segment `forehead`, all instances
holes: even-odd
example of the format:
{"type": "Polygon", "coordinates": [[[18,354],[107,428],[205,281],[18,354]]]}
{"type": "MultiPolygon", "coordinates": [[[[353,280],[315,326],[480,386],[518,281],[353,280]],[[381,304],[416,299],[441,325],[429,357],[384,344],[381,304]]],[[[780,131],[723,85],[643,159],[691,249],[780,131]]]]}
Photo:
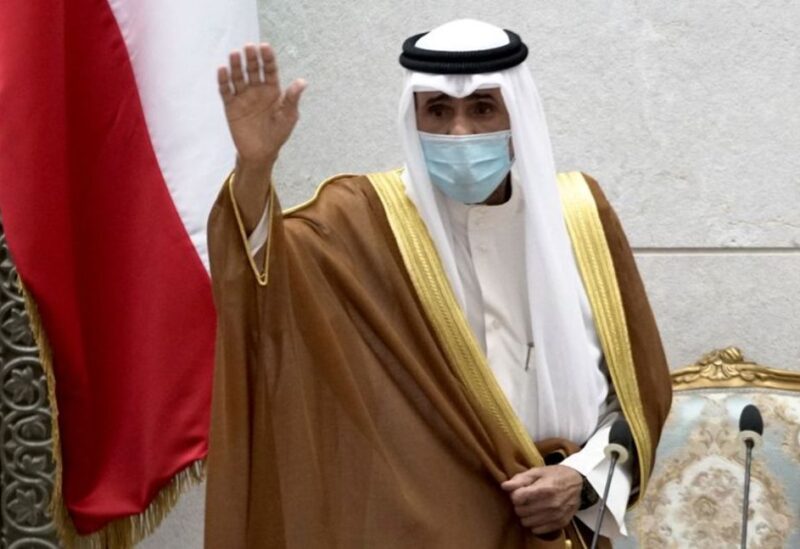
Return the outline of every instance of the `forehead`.
{"type": "Polygon", "coordinates": [[[499,87],[480,89],[463,98],[459,98],[451,96],[439,91],[424,91],[414,92],[415,99],[418,104],[423,104],[439,102],[474,101],[485,99],[493,100],[502,104],[503,102],[502,94],[499,87]]]}

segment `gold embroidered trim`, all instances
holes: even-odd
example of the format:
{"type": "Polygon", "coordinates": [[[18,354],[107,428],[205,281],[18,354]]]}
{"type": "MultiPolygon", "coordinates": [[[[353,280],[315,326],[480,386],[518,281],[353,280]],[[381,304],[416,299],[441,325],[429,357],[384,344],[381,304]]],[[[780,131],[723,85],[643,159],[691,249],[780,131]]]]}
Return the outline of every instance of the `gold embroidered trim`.
{"type": "Polygon", "coordinates": [[[645,418],[632,355],[628,329],[615,270],[595,201],[581,172],[572,172],[557,175],[564,214],[576,259],[593,313],[595,323],[608,366],[624,415],[629,423],[639,456],[640,472],[640,495],[644,494],[651,467],[654,451],[645,418]]]}
{"type": "MultiPolygon", "coordinates": [[[[267,286],[269,278],[269,263],[272,238],[267,238],[263,269],[259,270],[251,253],[247,231],[242,218],[240,209],[233,190],[235,172],[231,172],[226,182],[242,242],[251,268],[259,286],[267,286]]],[[[292,214],[310,206],[315,203],[324,187],[329,183],[343,177],[357,177],[352,174],[338,174],[323,181],[317,188],[312,198],[298,205],[281,211],[284,216],[292,214]]],[[[271,184],[268,206],[268,224],[271,233],[273,227],[274,215],[274,205],[276,198],[274,184],[271,184]]]]}
{"type": "Polygon", "coordinates": [[[500,427],[517,445],[532,466],[544,466],[543,459],[502,391],[489,367],[485,356],[479,346],[456,299],[429,234],[413,203],[407,197],[398,171],[372,174],[368,177],[382,203],[408,272],[427,315],[444,348],[448,360],[473,399],[497,422],[500,427]]]}
{"type": "MultiPolygon", "coordinates": [[[[259,271],[249,245],[249,241],[247,233],[238,204],[234,195],[233,186],[235,178],[235,172],[231,172],[226,182],[235,216],[246,255],[258,283],[262,287],[268,285],[269,273],[269,261],[272,237],[267,237],[266,247],[263,270],[259,271]]],[[[273,214],[275,199],[274,185],[271,184],[268,208],[268,226],[271,232],[273,221],[273,214]]]]}
{"type": "Polygon", "coordinates": [[[283,210],[283,215],[290,215],[308,207],[315,203],[319,197],[321,192],[326,185],[340,178],[347,178],[358,177],[357,174],[341,173],[328,178],[319,184],[312,198],[300,204],[283,210]]]}

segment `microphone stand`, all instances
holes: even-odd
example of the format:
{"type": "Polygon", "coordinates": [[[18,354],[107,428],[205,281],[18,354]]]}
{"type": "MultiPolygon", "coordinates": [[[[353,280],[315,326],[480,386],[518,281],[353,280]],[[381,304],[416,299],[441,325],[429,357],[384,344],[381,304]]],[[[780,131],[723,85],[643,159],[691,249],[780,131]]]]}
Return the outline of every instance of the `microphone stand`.
{"type": "Polygon", "coordinates": [[[748,404],[743,409],[740,415],[739,426],[739,437],[745,443],[746,449],[745,482],[744,486],[742,516],[741,548],[745,549],[747,544],[747,536],[749,508],[749,492],[751,477],[752,454],[754,447],[761,443],[763,432],[763,419],[757,407],[752,404],[748,404]]]}
{"type": "Polygon", "coordinates": [[[740,545],[741,549],[746,549],[747,541],[748,520],[749,508],[749,495],[751,471],[752,454],[754,443],[752,439],[745,440],[746,450],[746,456],[745,475],[743,500],[742,521],[741,541],[740,545]]]}
{"type": "Polygon", "coordinates": [[[627,462],[633,450],[633,440],[630,428],[624,418],[617,420],[613,423],[609,432],[609,441],[603,452],[610,461],[610,465],[601,501],[597,520],[592,538],[591,549],[596,549],[607,505],[606,504],[610,490],[611,482],[615,470],[618,463],[623,464],[627,462]]]}
{"type": "Polygon", "coordinates": [[[606,501],[608,497],[612,479],[617,461],[619,458],[619,453],[614,451],[611,454],[610,467],[608,473],[602,498],[600,502],[600,507],[594,530],[594,533],[590,549],[596,549],[597,544],[599,537],[600,528],[601,528],[606,510],[606,501]]]}

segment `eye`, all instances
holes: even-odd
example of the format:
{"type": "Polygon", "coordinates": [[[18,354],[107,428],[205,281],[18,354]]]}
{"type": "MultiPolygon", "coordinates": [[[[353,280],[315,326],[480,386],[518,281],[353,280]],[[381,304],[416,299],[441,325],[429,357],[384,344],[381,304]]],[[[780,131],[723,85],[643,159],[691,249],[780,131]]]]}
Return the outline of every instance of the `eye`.
{"type": "Polygon", "coordinates": [[[475,113],[479,115],[484,116],[489,115],[495,112],[495,109],[493,104],[489,102],[482,101],[475,104],[475,113]]]}
{"type": "Polygon", "coordinates": [[[428,107],[428,113],[434,117],[441,118],[445,116],[447,112],[447,107],[441,104],[435,104],[428,107]]]}

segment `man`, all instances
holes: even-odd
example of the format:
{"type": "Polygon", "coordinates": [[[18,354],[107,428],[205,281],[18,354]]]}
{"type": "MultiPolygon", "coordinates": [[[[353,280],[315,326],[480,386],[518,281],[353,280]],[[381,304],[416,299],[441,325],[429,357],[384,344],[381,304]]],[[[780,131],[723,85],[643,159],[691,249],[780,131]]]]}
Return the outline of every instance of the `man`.
{"type": "Polygon", "coordinates": [[[400,62],[408,70],[400,103],[401,130],[407,161],[404,170],[366,176],[341,176],[325,182],[308,204],[282,212],[271,182],[273,164],[298,119],[298,103],[306,82],[298,79],[281,92],[274,53],[267,45],[245,47],[244,65],[236,51],[217,78],[239,159],[209,219],[209,248],[219,321],[206,514],[206,542],[209,547],[579,547],[590,538],[609,464],[603,453],[611,422],[625,414],[636,442],[636,464],[618,471],[607,502],[611,513],[601,533],[612,538],[621,531],[625,507],[644,490],[670,400],[669,376],[655,323],[620,224],[595,182],[576,173],[557,177],[541,107],[532,79],[523,65],[528,49],[515,34],[481,22],[460,19],[406,40],[400,62]]]}

